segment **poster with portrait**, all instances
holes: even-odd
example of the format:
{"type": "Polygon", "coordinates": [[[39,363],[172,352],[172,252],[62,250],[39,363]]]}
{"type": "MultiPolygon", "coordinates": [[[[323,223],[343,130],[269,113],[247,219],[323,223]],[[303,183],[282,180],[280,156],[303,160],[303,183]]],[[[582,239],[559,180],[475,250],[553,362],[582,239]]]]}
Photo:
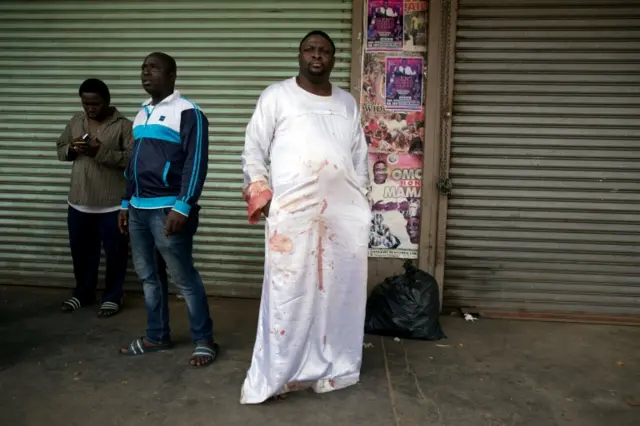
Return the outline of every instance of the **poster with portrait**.
{"type": "Polygon", "coordinates": [[[389,110],[412,111],[418,111],[422,110],[423,89],[423,69],[424,63],[422,57],[409,56],[395,57],[386,56],[385,61],[385,100],[384,107],[389,110]]]}
{"type": "MultiPolygon", "coordinates": [[[[375,52],[368,52],[364,55],[362,80],[361,101],[360,103],[363,116],[376,114],[383,115],[390,112],[385,105],[386,65],[388,59],[400,60],[404,58],[415,61],[419,64],[419,68],[423,68],[422,55],[416,54],[406,54],[402,56],[390,56],[386,54],[375,52]]],[[[420,78],[420,85],[424,83],[423,78],[420,78]]],[[[424,87],[420,88],[421,95],[424,87]]],[[[394,112],[400,108],[393,108],[394,112]]],[[[422,106],[418,110],[422,110],[422,106]]]]}
{"type": "Polygon", "coordinates": [[[425,0],[404,0],[404,41],[403,50],[411,52],[426,52],[427,48],[427,12],[428,2],[425,0]]]}
{"type": "Polygon", "coordinates": [[[372,189],[371,193],[372,211],[372,217],[369,242],[369,257],[398,258],[413,259],[417,258],[420,235],[420,205],[422,174],[422,154],[397,154],[375,153],[369,152],[369,160],[372,189]]]}
{"type": "Polygon", "coordinates": [[[404,0],[368,0],[367,27],[367,50],[393,51],[395,50],[402,51],[404,42],[404,0]]]}

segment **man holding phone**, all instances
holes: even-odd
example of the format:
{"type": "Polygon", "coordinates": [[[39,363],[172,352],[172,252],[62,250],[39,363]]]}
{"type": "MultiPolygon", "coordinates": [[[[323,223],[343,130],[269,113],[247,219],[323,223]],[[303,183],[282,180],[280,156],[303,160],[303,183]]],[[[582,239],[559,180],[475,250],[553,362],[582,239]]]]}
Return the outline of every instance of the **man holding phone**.
{"type": "Polygon", "coordinates": [[[136,356],[168,349],[172,346],[169,323],[167,280],[162,278],[156,259],[156,249],[161,255],[186,303],[195,349],[189,360],[190,365],[196,367],[209,365],[216,359],[219,349],[213,338],[212,325],[205,289],[199,273],[194,266],[192,254],[193,238],[198,226],[200,208],[197,204],[207,175],[208,157],[208,120],[200,109],[174,89],[178,69],[175,60],[167,54],[156,52],[147,56],[142,65],[141,78],[144,89],[152,97],[143,105],[134,122],[134,152],[126,172],[129,181],[122,205],[119,222],[121,232],[130,234],[134,265],[143,285],[148,316],[146,335],[133,341],[119,351],[124,355],[136,356]]]}
{"type": "Polygon", "coordinates": [[[61,311],[69,313],[94,302],[102,245],[105,253],[106,266],[105,287],[98,315],[102,317],[109,317],[119,312],[122,305],[123,287],[128,259],[128,241],[118,231],[119,198],[127,183],[122,174],[127,164],[132,146],[132,123],[114,107],[110,106],[110,94],[107,85],[99,79],[88,79],[81,84],[78,93],[84,110],[72,118],[57,142],[58,160],[73,162],[70,189],[68,196],[68,232],[76,284],[72,296],[62,303],[61,311]]]}

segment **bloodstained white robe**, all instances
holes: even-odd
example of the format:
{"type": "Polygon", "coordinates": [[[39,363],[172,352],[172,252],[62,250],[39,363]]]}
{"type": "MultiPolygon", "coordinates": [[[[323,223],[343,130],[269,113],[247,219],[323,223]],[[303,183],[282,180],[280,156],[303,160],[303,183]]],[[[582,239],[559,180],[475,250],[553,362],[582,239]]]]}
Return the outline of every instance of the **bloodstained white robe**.
{"type": "Polygon", "coordinates": [[[257,335],[250,368],[242,387],[241,404],[258,404],[275,395],[310,387],[316,392],[328,392],[358,383],[361,364],[366,300],[368,240],[371,214],[366,195],[369,188],[368,154],[357,105],[352,95],[334,86],[331,97],[316,96],[302,89],[293,78],[268,87],[261,95],[247,129],[243,160],[246,197],[252,222],[256,222],[260,209],[272,195],[269,217],[266,221],[266,250],[265,269],[257,335]]]}

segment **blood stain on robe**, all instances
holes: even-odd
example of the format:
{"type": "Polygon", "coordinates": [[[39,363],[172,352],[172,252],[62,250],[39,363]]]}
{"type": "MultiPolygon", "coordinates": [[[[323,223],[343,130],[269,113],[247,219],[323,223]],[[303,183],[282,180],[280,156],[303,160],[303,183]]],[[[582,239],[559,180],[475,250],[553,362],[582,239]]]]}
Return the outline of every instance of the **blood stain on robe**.
{"type": "Polygon", "coordinates": [[[317,256],[318,262],[317,266],[318,272],[318,288],[320,291],[324,291],[323,262],[323,256],[324,250],[321,235],[318,240],[318,249],[317,247],[318,252],[317,256]]]}
{"type": "Polygon", "coordinates": [[[285,235],[278,234],[277,229],[269,241],[269,246],[270,250],[282,253],[290,253],[293,247],[293,243],[291,239],[285,235]]]}
{"type": "Polygon", "coordinates": [[[318,226],[318,232],[317,255],[317,261],[318,283],[318,288],[320,292],[324,291],[324,278],[323,274],[324,262],[324,253],[323,240],[326,234],[326,229],[327,227],[323,216],[319,216],[317,220],[318,226]]]}
{"type": "MultiPolygon", "coordinates": [[[[330,163],[326,160],[323,161],[323,162],[319,164],[317,168],[313,170],[313,174],[317,174],[318,173],[328,165],[330,163]]],[[[311,166],[310,164],[309,167],[311,166]]]]}

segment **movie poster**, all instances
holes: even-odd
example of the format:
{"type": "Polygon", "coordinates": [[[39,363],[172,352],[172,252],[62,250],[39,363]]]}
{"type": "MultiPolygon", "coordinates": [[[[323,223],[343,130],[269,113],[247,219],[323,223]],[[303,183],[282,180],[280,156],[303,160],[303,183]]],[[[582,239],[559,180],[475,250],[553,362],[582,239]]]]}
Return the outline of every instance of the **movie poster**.
{"type": "Polygon", "coordinates": [[[427,10],[428,4],[426,0],[404,0],[404,51],[415,52],[426,52],[427,48],[427,10]]]}
{"type": "Polygon", "coordinates": [[[411,111],[422,111],[423,83],[423,57],[410,57],[406,56],[398,57],[391,57],[387,56],[385,59],[385,108],[390,110],[411,111]]]}
{"type": "Polygon", "coordinates": [[[385,51],[402,50],[404,42],[404,0],[368,0],[367,29],[367,50],[380,50],[385,51]]]}
{"type": "Polygon", "coordinates": [[[422,155],[416,154],[395,154],[373,153],[369,152],[369,160],[372,189],[371,193],[372,213],[372,219],[369,242],[369,257],[400,258],[413,259],[417,258],[420,235],[420,208],[422,173],[422,155]]]}

